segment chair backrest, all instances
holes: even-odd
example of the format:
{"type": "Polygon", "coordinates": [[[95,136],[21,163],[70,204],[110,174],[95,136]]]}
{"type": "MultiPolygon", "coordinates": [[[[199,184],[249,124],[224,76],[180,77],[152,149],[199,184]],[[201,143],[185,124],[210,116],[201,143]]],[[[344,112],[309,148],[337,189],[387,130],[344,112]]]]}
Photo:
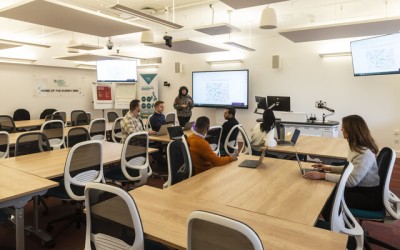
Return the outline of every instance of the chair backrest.
{"type": "Polygon", "coordinates": [[[204,211],[194,211],[189,215],[188,222],[188,250],[218,249],[220,250],[243,249],[262,250],[263,248],[262,243],[256,232],[251,228],[245,224],[239,221],[223,216],[204,211]]]}
{"type": "Polygon", "coordinates": [[[122,135],[121,122],[124,117],[119,117],[114,121],[112,129],[112,140],[116,143],[121,143],[122,139],[122,135]]]}
{"type": "Polygon", "coordinates": [[[152,170],[149,163],[148,147],[149,143],[148,132],[137,132],[129,135],[126,139],[123,146],[121,157],[121,170],[127,180],[134,181],[138,181],[137,185],[142,185],[146,183],[148,177],[152,175],[152,170]],[[133,176],[130,170],[134,170],[139,171],[138,175],[133,176]]]}
{"type": "Polygon", "coordinates": [[[167,113],[165,118],[166,122],[166,124],[172,123],[171,124],[175,125],[176,113],[174,112],[169,112],[171,113],[167,113]]]}
{"type": "Polygon", "coordinates": [[[107,115],[108,122],[113,122],[119,117],[117,113],[115,112],[108,112],[107,115]]]}
{"type": "Polygon", "coordinates": [[[95,119],[90,122],[89,131],[90,138],[93,140],[101,140],[105,141],[106,139],[106,120],[103,118],[97,118],[99,119],[95,119]]]}
{"type": "Polygon", "coordinates": [[[46,119],[44,118],[48,115],[50,115],[57,111],[56,109],[45,109],[40,115],[40,119],[46,119]]]}
{"type": "Polygon", "coordinates": [[[239,132],[241,135],[243,139],[243,143],[244,143],[239,153],[240,155],[244,154],[248,155],[252,155],[252,151],[250,139],[246,132],[242,126],[239,126],[239,132]]]}
{"type": "Polygon", "coordinates": [[[65,123],[61,115],[57,113],[53,114],[50,114],[45,117],[45,121],[57,120],[62,121],[63,121],[64,125],[65,123]]]}
{"type": "Polygon", "coordinates": [[[220,155],[220,141],[222,133],[222,126],[213,126],[209,128],[209,130],[206,135],[205,139],[210,145],[215,154],[220,155]]]}
{"type": "Polygon", "coordinates": [[[151,130],[152,128],[150,120],[153,115],[152,113],[151,115],[150,115],[147,117],[146,128],[151,130]]]}
{"type": "Polygon", "coordinates": [[[67,139],[67,147],[71,147],[80,142],[87,141],[90,139],[88,130],[86,128],[82,127],[73,127],[75,128],[71,128],[68,132],[67,139]]]}
{"type": "Polygon", "coordinates": [[[65,165],[64,172],[64,185],[67,193],[73,200],[80,201],[84,200],[84,196],[83,189],[87,183],[92,182],[104,182],[103,169],[102,143],[98,141],[84,141],[86,142],[81,142],[73,146],[69,151],[65,165]]]}
{"type": "Polygon", "coordinates": [[[5,131],[9,133],[13,133],[17,130],[16,129],[14,121],[11,116],[5,115],[0,115],[0,131],[5,131]]]}
{"type": "Polygon", "coordinates": [[[354,168],[352,163],[348,162],[344,169],[338,184],[337,185],[332,208],[331,213],[331,230],[337,232],[346,234],[350,236],[355,236],[357,244],[357,249],[363,249],[363,230],[357,221],[348,208],[345,202],[344,195],[345,186],[348,179],[350,175],[354,168]]]}
{"type": "Polygon", "coordinates": [[[14,111],[13,118],[14,121],[29,120],[30,120],[30,114],[28,110],[24,109],[18,109],[14,111]]]}
{"type": "Polygon", "coordinates": [[[386,209],[391,216],[396,219],[400,219],[400,199],[394,194],[390,191],[389,187],[394,165],[396,158],[396,154],[394,150],[388,147],[383,147],[380,151],[377,157],[377,163],[379,170],[380,182],[380,186],[383,192],[383,202],[386,209]]]}
{"type": "Polygon", "coordinates": [[[89,125],[89,120],[87,115],[85,111],[81,110],[73,110],[71,113],[71,126],[82,125],[89,125]]]}
{"type": "Polygon", "coordinates": [[[9,155],[9,133],[5,131],[0,131],[0,158],[7,158],[9,155]]]}
{"type": "Polygon", "coordinates": [[[168,173],[168,178],[166,182],[163,186],[164,189],[170,186],[180,182],[191,177],[192,171],[192,165],[189,151],[187,147],[187,142],[185,146],[186,141],[184,135],[182,140],[174,140],[168,144],[167,149],[168,173]]]}
{"type": "Polygon", "coordinates": [[[224,143],[224,149],[226,154],[230,155],[234,155],[235,153],[238,149],[237,142],[237,138],[239,134],[239,128],[241,125],[239,124],[232,127],[227,136],[224,143]]]}
{"type": "Polygon", "coordinates": [[[122,116],[125,116],[129,111],[129,109],[122,109],[122,116]]]}
{"type": "Polygon", "coordinates": [[[143,229],[139,213],[133,197],[124,190],[114,186],[98,183],[87,183],[85,190],[86,228],[85,250],[92,249],[91,244],[97,249],[107,249],[124,250],[128,249],[135,250],[144,250],[144,242],[143,229]],[[117,213],[111,213],[107,211],[114,211],[117,213]],[[121,230],[125,233],[121,235],[121,230]]]}
{"type": "Polygon", "coordinates": [[[61,111],[56,111],[52,114],[54,115],[53,118],[54,119],[59,119],[57,120],[61,119],[64,123],[65,125],[67,124],[66,113],[67,112],[61,111]]]}
{"type": "Polygon", "coordinates": [[[29,132],[21,135],[17,138],[15,146],[15,156],[18,156],[30,154],[51,150],[50,144],[48,139],[46,135],[40,132],[29,132]]]}
{"type": "Polygon", "coordinates": [[[64,126],[65,127],[63,120],[49,120],[51,121],[47,121],[41,125],[41,127],[40,132],[44,133],[47,137],[52,148],[59,148],[62,146],[66,147],[65,146],[64,126]]]}

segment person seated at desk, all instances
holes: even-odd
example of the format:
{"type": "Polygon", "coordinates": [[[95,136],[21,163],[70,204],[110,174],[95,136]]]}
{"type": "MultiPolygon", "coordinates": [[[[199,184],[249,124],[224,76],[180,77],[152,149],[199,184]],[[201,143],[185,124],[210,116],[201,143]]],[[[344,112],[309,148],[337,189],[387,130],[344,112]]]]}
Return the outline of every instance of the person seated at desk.
{"type": "Polygon", "coordinates": [[[190,154],[194,170],[194,174],[198,174],[214,167],[215,166],[221,166],[233,161],[237,160],[237,155],[220,157],[215,154],[212,150],[209,144],[205,139],[205,135],[207,134],[210,125],[210,121],[208,117],[202,116],[197,119],[195,125],[193,134],[188,137],[187,139],[189,146],[190,154]]]}
{"type": "Polygon", "coordinates": [[[263,114],[263,120],[261,123],[257,123],[254,128],[251,137],[251,145],[253,153],[253,155],[260,155],[262,150],[261,148],[265,146],[271,147],[275,147],[277,144],[277,142],[274,137],[275,135],[275,118],[274,114],[272,110],[266,109],[263,114]]]}
{"type": "MultiPolygon", "coordinates": [[[[125,117],[123,118],[121,122],[122,142],[123,143],[128,136],[133,133],[137,132],[146,131],[143,124],[142,120],[140,116],[141,107],[140,106],[140,100],[135,99],[130,102],[130,111],[126,113],[125,117]]],[[[149,130],[151,131],[147,131],[150,135],[155,133],[155,131],[149,130]]]]}
{"type": "MultiPolygon", "coordinates": [[[[344,196],[346,204],[350,208],[375,211],[383,208],[382,190],[380,188],[380,181],[376,159],[376,155],[378,152],[378,148],[364,119],[357,115],[350,115],[342,119],[342,128],[343,136],[348,142],[350,147],[347,160],[353,164],[354,168],[347,181],[344,196]]],[[[330,171],[328,173],[313,171],[305,174],[303,178],[316,180],[320,179],[338,183],[343,166],[329,166],[318,164],[312,166],[318,170],[330,171]]],[[[324,209],[322,214],[325,220],[329,219],[333,198],[328,201],[324,209]]]]}
{"type": "MultiPolygon", "coordinates": [[[[230,131],[234,126],[239,124],[235,117],[236,110],[232,107],[226,107],[224,113],[224,117],[226,121],[223,123],[222,128],[222,132],[220,140],[220,147],[221,155],[226,155],[226,153],[224,149],[224,144],[227,136],[230,131]]],[[[233,131],[230,137],[230,140],[235,140],[237,137],[239,130],[235,131],[233,131]]]]}
{"type": "Polygon", "coordinates": [[[164,114],[163,115],[164,107],[165,106],[163,101],[156,101],[155,104],[155,109],[153,115],[151,116],[149,121],[151,126],[152,130],[158,132],[161,126],[165,124],[166,124],[166,120],[164,114]]]}

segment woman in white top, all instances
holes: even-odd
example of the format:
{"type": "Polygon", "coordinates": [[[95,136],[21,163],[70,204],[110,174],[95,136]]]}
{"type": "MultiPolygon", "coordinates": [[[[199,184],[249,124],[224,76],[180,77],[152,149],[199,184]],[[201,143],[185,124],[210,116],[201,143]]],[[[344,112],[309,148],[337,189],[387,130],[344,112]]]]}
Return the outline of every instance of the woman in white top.
{"type": "MultiPolygon", "coordinates": [[[[346,161],[352,162],[354,168],[347,181],[344,196],[347,206],[350,208],[375,211],[383,209],[382,188],[380,185],[380,181],[376,159],[376,155],[378,152],[378,148],[364,119],[357,115],[351,115],[343,118],[342,123],[342,127],[343,137],[349,142],[349,153],[346,161]]],[[[303,177],[307,179],[320,179],[335,182],[339,182],[340,175],[343,170],[343,166],[330,166],[317,164],[312,167],[328,172],[308,172],[303,177]]],[[[324,219],[328,218],[332,201],[330,199],[325,207],[323,213],[324,219]]]]}
{"type": "Polygon", "coordinates": [[[275,135],[275,118],[274,114],[272,110],[268,109],[264,111],[263,116],[263,122],[259,123],[256,124],[253,130],[253,132],[251,138],[251,144],[254,156],[255,155],[260,155],[262,150],[261,147],[267,146],[269,147],[273,147],[277,145],[277,143],[274,137],[275,135]]]}

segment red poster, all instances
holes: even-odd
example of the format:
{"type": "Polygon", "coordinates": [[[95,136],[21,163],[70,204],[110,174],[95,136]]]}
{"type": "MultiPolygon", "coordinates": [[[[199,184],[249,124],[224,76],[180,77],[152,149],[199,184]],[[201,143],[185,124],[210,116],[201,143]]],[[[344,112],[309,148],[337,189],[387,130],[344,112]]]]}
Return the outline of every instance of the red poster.
{"type": "Polygon", "coordinates": [[[112,100],[111,91],[111,86],[97,86],[97,100],[100,101],[110,101],[112,100]]]}

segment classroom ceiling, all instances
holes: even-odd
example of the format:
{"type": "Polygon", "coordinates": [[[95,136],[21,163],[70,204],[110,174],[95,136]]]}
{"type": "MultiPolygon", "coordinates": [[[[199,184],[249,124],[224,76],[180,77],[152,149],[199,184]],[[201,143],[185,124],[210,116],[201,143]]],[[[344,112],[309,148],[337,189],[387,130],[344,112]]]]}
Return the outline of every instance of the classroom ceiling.
{"type": "MultiPolygon", "coordinates": [[[[267,37],[279,36],[279,31],[287,29],[359,21],[365,21],[374,19],[400,17],[400,0],[283,0],[279,1],[273,0],[269,7],[274,8],[278,19],[278,29],[264,30],[258,28],[262,11],[268,4],[235,10],[221,1],[209,0],[79,0],[64,0],[63,3],[72,5],[93,12],[99,13],[131,23],[136,26],[152,30],[155,35],[155,42],[163,42],[162,38],[166,32],[176,40],[182,40],[189,39],[196,42],[204,43],[224,49],[233,49],[224,43],[230,41],[251,47],[251,40],[267,37]],[[137,10],[147,10],[146,13],[185,26],[180,29],[174,29],[123,13],[110,7],[119,4],[137,10]],[[197,27],[222,22],[229,23],[242,31],[223,35],[212,36],[193,30],[197,27]]],[[[74,39],[79,43],[91,44],[101,46],[105,46],[109,38],[65,30],[47,26],[29,23],[0,16],[0,39],[6,39],[45,44],[53,46],[65,47],[65,51],[52,51],[54,57],[67,53],[67,46],[70,40],[74,39]]],[[[114,44],[113,50],[117,49],[135,57],[135,47],[144,48],[140,41],[140,32],[110,37],[114,44]]],[[[11,5],[33,0],[0,0],[0,12],[11,5]]],[[[4,56],[5,52],[9,53],[20,48],[20,47],[0,50],[0,56],[4,56]]],[[[59,1],[57,0],[35,0],[39,1],[59,1]]],[[[107,53],[107,48],[102,50],[107,53]]]]}

